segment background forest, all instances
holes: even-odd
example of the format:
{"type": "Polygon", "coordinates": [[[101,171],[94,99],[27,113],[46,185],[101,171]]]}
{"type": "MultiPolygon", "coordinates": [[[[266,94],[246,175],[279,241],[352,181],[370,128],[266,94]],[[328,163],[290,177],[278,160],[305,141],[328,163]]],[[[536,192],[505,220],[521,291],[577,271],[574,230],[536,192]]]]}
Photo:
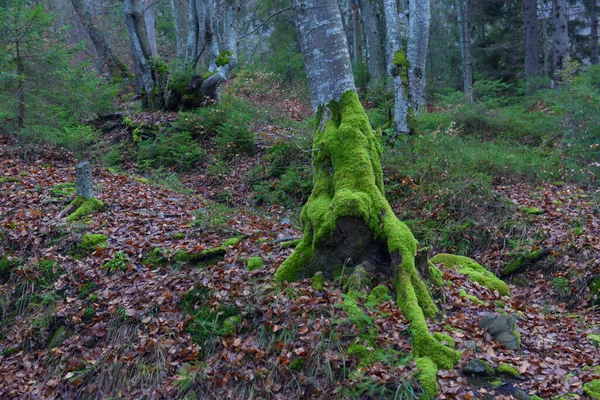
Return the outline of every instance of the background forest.
{"type": "Polygon", "coordinates": [[[313,141],[318,119],[295,20],[304,1],[270,0],[0,0],[0,398],[285,398],[600,399],[600,68],[598,64],[598,5],[596,0],[403,0],[358,0],[338,1],[357,93],[381,144],[385,194],[393,210],[419,240],[420,273],[441,314],[427,323],[435,339],[463,354],[454,369],[434,371],[430,380],[414,351],[411,325],[394,300],[391,277],[374,274],[356,292],[343,270],[333,278],[319,274],[296,282],[275,284],[272,276],[302,238],[300,211],[313,190],[313,141]],[[93,168],[96,208],[73,212],[77,196],[74,165],[87,160],[93,168]],[[510,340],[504,342],[482,321],[491,315],[511,321],[510,340]],[[445,258],[446,253],[468,258],[445,258]]]}

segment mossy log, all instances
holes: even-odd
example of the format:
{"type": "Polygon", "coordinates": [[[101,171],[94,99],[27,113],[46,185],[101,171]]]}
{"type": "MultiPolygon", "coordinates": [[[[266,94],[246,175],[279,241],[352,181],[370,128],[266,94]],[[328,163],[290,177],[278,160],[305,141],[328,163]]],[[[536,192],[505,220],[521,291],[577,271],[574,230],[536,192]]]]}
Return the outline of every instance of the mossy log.
{"type": "Polygon", "coordinates": [[[275,276],[275,281],[292,281],[311,276],[320,270],[328,279],[347,268],[350,273],[352,267],[361,264],[374,266],[378,270],[393,276],[393,282],[398,304],[412,325],[414,352],[417,359],[427,359],[418,362],[422,368],[424,381],[430,382],[431,368],[451,369],[460,358],[460,353],[441,344],[429,333],[426,318],[436,315],[437,309],[415,266],[417,242],[408,227],[395,216],[384,194],[380,139],[373,131],[356,93],[348,90],[340,99],[319,108],[314,142],[313,163],[315,174],[313,191],[301,213],[303,236],[292,255],[277,269],[275,276]]]}
{"type": "Polygon", "coordinates": [[[516,272],[525,267],[531,265],[545,257],[553,253],[553,249],[538,249],[533,251],[526,254],[521,255],[517,257],[507,264],[501,272],[501,276],[506,276],[516,272]]]}

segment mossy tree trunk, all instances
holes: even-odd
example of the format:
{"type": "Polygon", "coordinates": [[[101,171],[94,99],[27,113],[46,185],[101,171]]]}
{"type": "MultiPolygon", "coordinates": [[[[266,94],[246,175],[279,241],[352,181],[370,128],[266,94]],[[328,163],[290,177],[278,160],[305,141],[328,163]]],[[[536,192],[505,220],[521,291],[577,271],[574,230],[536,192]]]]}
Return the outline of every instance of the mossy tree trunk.
{"type": "Polygon", "coordinates": [[[336,0],[295,0],[297,26],[309,83],[313,107],[316,113],[313,165],[315,171],[313,191],[301,214],[301,222],[304,235],[294,252],[278,269],[275,275],[275,281],[291,281],[310,276],[319,271],[330,277],[334,275],[336,269],[350,271],[356,265],[371,265],[392,275],[399,306],[411,322],[415,355],[423,367],[451,368],[460,357],[459,353],[442,345],[429,333],[425,318],[436,315],[437,309],[415,267],[416,241],[407,226],[396,218],[384,194],[380,141],[373,131],[355,90],[347,44],[336,0]]]}

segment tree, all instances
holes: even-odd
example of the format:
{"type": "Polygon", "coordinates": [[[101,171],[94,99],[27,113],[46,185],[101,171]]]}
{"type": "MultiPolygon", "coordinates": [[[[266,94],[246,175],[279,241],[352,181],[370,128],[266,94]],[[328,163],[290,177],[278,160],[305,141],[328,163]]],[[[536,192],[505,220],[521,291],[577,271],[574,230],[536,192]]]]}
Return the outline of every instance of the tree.
{"type": "Polygon", "coordinates": [[[459,42],[461,54],[463,81],[463,90],[468,100],[472,102],[472,88],[473,82],[472,59],[471,28],[471,9],[470,0],[455,0],[455,4],[457,15],[457,19],[459,34],[459,42]]]}
{"type": "Polygon", "coordinates": [[[356,92],[351,67],[351,63],[338,6],[336,0],[294,0],[296,22],[307,74],[313,108],[316,115],[313,159],[314,177],[313,190],[301,213],[303,236],[292,255],[280,265],[275,274],[275,281],[292,281],[310,276],[319,271],[331,279],[337,271],[356,269],[359,265],[371,272],[377,270],[392,275],[398,303],[412,325],[414,351],[421,374],[422,385],[430,388],[428,395],[432,397],[436,389],[435,374],[437,368],[452,368],[461,354],[444,346],[429,333],[425,318],[436,314],[436,307],[415,267],[416,241],[407,226],[397,219],[385,197],[381,164],[381,148],[379,139],[373,131],[356,92]]]}
{"type": "Polygon", "coordinates": [[[564,69],[566,60],[569,56],[569,43],[567,5],[567,0],[553,0],[552,15],[552,30],[553,52],[552,64],[553,68],[552,73],[553,73],[552,78],[555,85],[559,85],[562,81],[559,72],[564,69]]]}
{"type": "Polygon", "coordinates": [[[527,82],[528,91],[531,91],[531,80],[539,75],[538,36],[537,0],[523,0],[525,33],[525,75],[527,82]]]}
{"type": "Polygon", "coordinates": [[[103,34],[97,27],[91,14],[85,7],[83,0],[71,0],[71,3],[78,17],[90,38],[93,45],[104,66],[106,66],[111,77],[115,78],[119,77],[123,78],[127,78],[130,76],[130,72],[126,64],[117,57],[103,34]]]}
{"type": "Polygon", "coordinates": [[[409,85],[410,110],[414,113],[414,118],[418,114],[420,107],[425,103],[425,90],[426,82],[425,71],[428,50],[429,34],[431,19],[430,0],[411,0],[409,3],[409,16],[407,42],[407,60],[409,67],[408,75],[409,85]]]}
{"type": "Polygon", "coordinates": [[[382,5],[381,1],[359,0],[359,4],[363,21],[364,29],[365,49],[369,74],[369,79],[374,80],[385,77],[385,58],[384,47],[385,39],[383,21],[384,23],[382,5]]]}

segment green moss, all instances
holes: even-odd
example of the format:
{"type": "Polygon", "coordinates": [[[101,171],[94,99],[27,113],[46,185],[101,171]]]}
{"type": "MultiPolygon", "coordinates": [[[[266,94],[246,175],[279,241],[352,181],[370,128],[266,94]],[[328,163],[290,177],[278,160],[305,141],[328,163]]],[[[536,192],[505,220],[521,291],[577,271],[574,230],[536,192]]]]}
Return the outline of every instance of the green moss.
{"type": "Polygon", "coordinates": [[[443,272],[437,267],[429,260],[428,259],[429,269],[429,279],[430,283],[437,287],[441,287],[445,286],[443,278],[443,272]]]}
{"type": "Polygon", "coordinates": [[[305,358],[301,357],[300,357],[291,361],[288,366],[288,369],[297,372],[301,371],[304,367],[306,360],[305,358]]]}
{"type": "Polygon", "coordinates": [[[21,258],[13,257],[9,257],[8,256],[0,258],[0,283],[6,283],[10,278],[14,269],[19,266],[22,262],[21,258]]]}
{"type": "Polygon", "coordinates": [[[526,214],[531,215],[535,215],[544,213],[544,210],[540,208],[534,207],[530,207],[532,208],[525,208],[521,210],[526,214]]]}
{"type": "Polygon", "coordinates": [[[87,307],[84,312],[82,316],[82,320],[85,321],[91,321],[94,317],[95,313],[93,308],[91,307],[87,307]]]}
{"type": "MultiPolygon", "coordinates": [[[[315,250],[335,232],[336,224],[340,217],[353,217],[364,221],[373,233],[376,240],[384,242],[393,259],[401,261],[395,268],[393,284],[398,303],[411,325],[414,353],[416,357],[428,357],[438,368],[451,369],[460,358],[460,353],[439,343],[429,332],[425,318],[437,314],[437,309],[415,267],[414,260],[417,248],[417,242],[407,226],[398,220],[385,198],[381,165],[381,142],[373,131],[356,93],[348,90],[340,99],[319,108],[314,142],[313,165],[315,171],[313,191],[302,211],[300,219],[304,235],[291,256],[281,264],[274,277],[276,281],[291,281],[310,276],[326,267],[315,263],[315,250]],[[324,113],[331,117],[325,121],[324,113]]],[[[355,302],[344,300],[346,310],[356,316],[355,302]]]]}
{"type": "Polygon", "coordinates": [[[141,131],[141,127],[137,127],[133,130],[132,134],[133,142],[137,144],[141,141],[140,135],[141,131]]]}
{"type": "Polygon", "coordinates": [[[502,385],[503,383],[504,382],[500,379],[495,379],[489,382],[490,386],[494,387],[498,387],[502,385]]]}
{"type": "Polygon", "coordinates": [[[464,289],[460,289],[459,291],[459,295],[468,299],[474,303],[478,305],[481,305],[485,303],[475,296],[467,294],[466,290],[464,289]]]}
{"type": "Polygon", "coordinates": [[[368,307],[374,307],[379,305],[391,299],[389,288],[387,286],[379,285],[372,289],[368,297],[366,305],[368,307]]]}
{"type": "Polygon", "coordinates": [[[600,276],[595,276],[591,281],[589,285],[589,287],[591,292],[590,299],[590,303],[592,303],[592,305],[600,306],[600,276]]]}
{"type": "Polygon", "coordinates": [[[77,207],[76,211],[67,217],[66,220],[70,222],[78,219],[89,214],[94,211],[102,211],[104,208],[104,203],[99,200],[95,198],[86,198],[78,196],[78,197],[70,203],[76,207],[77,207]]]}
{"type": "Polygon", "coordinates": [[[584,384],[583,389],[584,393],[586,394],[592,399],[596,400],[600,399],[600,380],[593,380],[595,381],[586,382],[588,383],[584,384]]]}
{"type": "Polygon", "coordinates": [[[508,275],[515,272],[525,266],[540,259],[543,255],[543,252],[540,248],[527,254],[519,256],[507,264],[505,268],[502,270],[501,275],[508,275]]]}
{"type": "Polygon", "coordinates": [[[430,260],[436,264],[441,264],[448,268],[457,267],[457,271],[462,274],[468,275],[471,280],[480,284],[492,290],[497,290],[502,295],[510,295],[508,287],[505,282],[504,282],[473,260],[467,257],[448,254],[438,254],[430,260]]]}
{"type": "Polygon", "coordinates": [[[408,107],[406,119],[407,124],[408,128],[409,134],[414,135],[420,134],[419,133],[419,129],[418,120],[417,116],[413,107],[408,107]]]}
{"type": "Polygon", "coordinates": [[[77,246],[77,250],[82,252],[87,253],[95,251],[99,248],[106,248],[108,244],[106,235],[101,234],[84,234],[81,239],[80,243],[77,246]]]}
{"type": "Polygon", "coordinates": [[[224,66],[230,63],[230,57],[234,55],[233,51],[222,51],[216,59],[215,62],[218,67],[224,66]]]}
{"type": "Polygon", "coordinates": [[[544,400],[544,399],[536,395],[533,395],[528,398],[531,400],[544,400]]]}
{"type": "Polygon", "coordinates": [[[590,334],[586,337],[592,341],[595,345],[600,347],[600,334],[590,334]]]}
{"type": "Polygon", "coordinates": [[[251,271],[256,270],[261,268],[265,265],[265,261],[260,257],[256,256],[249,259],[248,258],[246,270],[251,271]]]}
{"type": "Polygon", "coordinates": [[[513,376],[517,376],[520,375],[518,369],[515,367],[509,364],[505,363],[500,363],[498,367],[497,368],[497,373],[500,374],[504,374],[513,376]]]}
{"type": "Polygon", "coordinates": [[[378,358],[378,352],[374,351],[374,348],[366,346],[362,344],[354,344],[348,347],[348,354],[355,356],[359,359],[359,367],[364,367],[374,363],[378,358]]]}
{"type": "Polygon", "coordinates": [[[450,336],[446,334],[439,332],[435,332],[434,334],[433,332],[433,337],[439,342],[451,348],[455,348],[456,347],[456,343],[454,339],[450,336]]]}
{"type": "Polygon", "coordinates": [[[176,240],[180,240],[185,239],[186,236],[185,233],[181,232],[177,232],[172,235],[172,239],[176,240]]]}
{"type": "Polygon", "coordinates": [[[206,72],[206,73],[202,75],[202,79],[205,80],[214,75],[218,72],[215,71],[210,71],[206,72]]]}
{"type": "Polygon", "coordinates": [[[416,363],[418,371],[417,375],[417,379],[419,383],[423,389],[424,393],[421,399],[434,399],[439,389],[436,376],[437,374],[437,365],[428,357],[422,357],[416,359],[416,363]]]}
{"type": "Polygon", "coordinates": [[[65,328],[64,326],[60,326],[56,331],[50,340],[48,344],[48,349],[51,349],[60,346],[67,338],[68,333],[65,328]]]}
{"type": "Polygon", "coordinates": [[[65,183],[61,183],[54,186],[50,189],[50,195],[54,197],[68,197],[74,194],[76,190],[76,184],[72,182],[67,182],[65,183]]]}
{"type": "Polygon", "coordinates": [[[244,235],[240,235],[242,236],[233,237],[228,239],[223,242],[222,246],[227,246],[225,247],[233,246],[231,247],[235,246],[241,242],[245,237],[244,235]]]}
{"type": "Polygon", "coordinates": [[[355,324],[362,328],[373,325],[372,319],[362,311],[356,302],[355,298],[352,297],[352,295],[344,294],[343,299],[342,308],[347,315],[350,322],[355,324]]]}
{"type": "Polygon", "coordinates": [[[316,273],[311,279],[311,285],[315,290],[322,291],[324,288],[324,282],[325,278],[322,273],[316,273]]]}
{"type": "Polygon", "coordinates": [[[15,177],[4,177],[0,178],[0,183],[20,183],[20,179],[15,177]]]}
{"type": "Polygon", "coordinates": [[[91,281],[89,281],[82,285],[79,289],[79,295],[78,297],[83,300],[84,299],[88,298],[90,295],[95,289],[95,283],[91,281]]]}
{"type": "Polygon", "coordinates": [[[237,326],[242,322],[242,318],[239,316],[232,316],[228,318],[223,322],[223,335],[231,335],[235,333],[237,329],[237,326]]]}

